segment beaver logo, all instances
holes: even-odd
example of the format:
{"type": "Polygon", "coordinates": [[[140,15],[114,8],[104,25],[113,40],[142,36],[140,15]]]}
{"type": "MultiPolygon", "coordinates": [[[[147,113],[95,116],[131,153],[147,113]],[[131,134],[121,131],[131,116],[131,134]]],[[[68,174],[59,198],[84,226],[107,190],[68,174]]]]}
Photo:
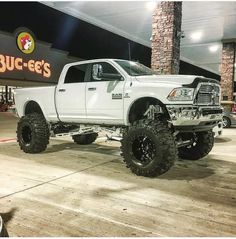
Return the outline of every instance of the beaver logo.
{"type": "Polygon", "coordinates": [[[32,41],[30,39],[29,35],[26,35],[20,39],[22,48],[22,50],[29,50],[30,49],[32,45],[32,41]]]}
{"type": "Polygon", "coordinates": [[[35,43],[33,38],[31,34],[27,32],[22,32],[18,35],[17,40],[17,44],[20,51],[26,54],[29,54],[33,52],[35,47],[35,43]]]}

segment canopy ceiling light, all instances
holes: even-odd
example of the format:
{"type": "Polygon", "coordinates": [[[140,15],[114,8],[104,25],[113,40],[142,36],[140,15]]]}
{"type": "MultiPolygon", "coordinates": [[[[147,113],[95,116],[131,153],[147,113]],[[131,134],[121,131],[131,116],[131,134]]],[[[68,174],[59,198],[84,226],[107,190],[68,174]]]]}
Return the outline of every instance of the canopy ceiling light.
{"type": "Polygon", "coordinates": [[[213,53],[217,51],[219,49],[219,45],[213,45],[209,47],[209,51],[213,53]]]}
{"type": "Polygon", "coordinates": [[[157,1],[150,1],[146,3],[146,8],[150,11],[154,10],[157,5],[157,1]]]}
{"type": "Polygon", "coordinates": [[[198,32],[193,32],[190,36],[193,41],[198,41],[202,38],[203,34],[201,31],[196,31],[198,32]]]}

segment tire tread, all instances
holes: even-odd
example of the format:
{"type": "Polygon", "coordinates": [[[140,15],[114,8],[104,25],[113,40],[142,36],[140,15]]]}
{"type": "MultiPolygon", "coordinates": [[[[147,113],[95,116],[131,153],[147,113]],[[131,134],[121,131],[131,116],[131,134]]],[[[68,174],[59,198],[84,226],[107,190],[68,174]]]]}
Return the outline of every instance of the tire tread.
{"type": "Polygon", "coordinates": [[[125,161],[127,167],[134,173],[139,176],[154,177],[162,174],[169,170],[173,165],[177,157],[177,150],[174,138],[168,127],[166,123],[158,120],[151,120],[143,119],[145,120],[140,120],[136,122],[127,130],[123,134],[123,138],[121,141],[121,154],[124,158],[124,163],[125,161]],[[150,165],[150,167],[139,167],[132,162],[132,153],[128,151],[128,146],[130,139],[130,133],[135,131],[141,133],[146,131],[151,132],[155,135],[157,141],[160,145],[163,157],[159,157],[154,164],[150,165]]]}
{"type": "Polygon", "coordinates": [[[21,149],[22,150],[26,153],[33,153],[31,154],[39,153],[46,150],[47,146],[49,143],[49,139],[50,135],[49,128],[45,119],[43,115],[37,113],[34,113],[23,116],[18,123],[17,128],[17,140],[21,149]],[[23,142],[22,137],[22,129],[25,124],[30,124],[33,130],[33,137],[32,141],[28,146],[23,142]]]}
{"type": "Polygon", "coordinates": [[[210,130],[211,131],[199,132],[198,135],[198,139],[195,146],[194,146],[190,148],[186,147],[179,148],[179,156],[181,159],[192,160],[198,160],[204,157],[209,154],[209,153],[212,149],[214,145],[214,133],[210,130]]]}

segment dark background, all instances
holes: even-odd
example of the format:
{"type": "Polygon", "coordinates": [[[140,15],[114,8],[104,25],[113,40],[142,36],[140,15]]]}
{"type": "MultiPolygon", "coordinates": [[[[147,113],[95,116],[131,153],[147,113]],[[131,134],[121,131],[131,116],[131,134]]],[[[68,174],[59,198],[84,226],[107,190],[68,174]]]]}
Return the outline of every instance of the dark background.
{"type": "MultiPolygon", "coordinates": [[[[128,59],[128,44],[130,44],[132,60],[136,60],[150,67],[151,59],[151,49],[142,45],[98,27],[68,15],[53,9],[40,3],[34,2],[0,2],[0,30],[12,33],[19,27],[25,27],[30,29],[35,35],[38,40],[51,43],[53,48],[69,52],[69,55],[84,59],[107,58],[115,58],[128,59]]],[[[191,74],[204,76],[220,80],[220,76],[182,61],[180,63],[180,74],[191,74]]]]}

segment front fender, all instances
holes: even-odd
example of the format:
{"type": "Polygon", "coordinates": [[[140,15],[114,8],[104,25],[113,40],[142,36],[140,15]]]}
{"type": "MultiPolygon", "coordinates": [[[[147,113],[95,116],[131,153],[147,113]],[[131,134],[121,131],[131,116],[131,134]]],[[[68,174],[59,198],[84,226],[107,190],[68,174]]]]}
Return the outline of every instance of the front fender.
{"type": "Polygon", "coordinates": [[[124,117],[125,125],[129,125],[130,124],[129,120],[129,116],[133,106],[139,101],[148,101],[153,100],[164,109],[164,110],[168,115],[168,112],[164,103],[154,95],[150,93],[151,94],[146,94],[140,95],[133,99],[132,100],[129,104],[126,104],[127,102],[123,105],[125,105],[124,112],[124,117]]]}

